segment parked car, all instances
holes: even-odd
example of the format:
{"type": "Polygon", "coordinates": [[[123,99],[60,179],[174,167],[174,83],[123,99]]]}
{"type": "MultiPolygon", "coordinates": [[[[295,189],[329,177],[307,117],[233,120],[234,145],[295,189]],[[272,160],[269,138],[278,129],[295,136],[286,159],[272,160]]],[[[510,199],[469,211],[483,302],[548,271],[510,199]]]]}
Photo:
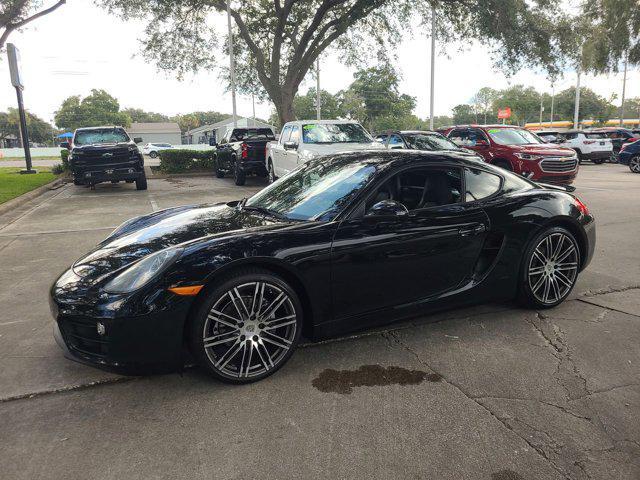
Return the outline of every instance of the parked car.
{"type": "Polygon", "coordinates": [[[268,144],[266,153],[267,161],[266,167],[268,172],[270,183],[282,176],[294,170],[299,165],[319,156],[346,151],[374,149],[383,149],[384,147],[381,143],[374,140],[371,136],[358,122],[344,120],[303,120],[286,123],[283,127],[278,142],[272,142],[268,144]]]}
{"type": "Polygon", "coordinates": [[[633,142],[639,139],[640,135],[635,134],[630,130],[625,128],[611,127],[603,127],[601,128],[596,128],[589,130],[589,132],[602,134],[611,140],[614,154],[618,154],[623,144],[629,142],[633,142]]]}
{"type": "Polygon", "coordinates": [[[530,308],[545,309],[558,305],[569,295],[583,269],[589,264],[595,248],[595,222],[584,203],[567,192],[571,187],[541,186],[506,171],[455,152],[380,150],[331,155],[308,162],[246,200],[210,205],[179,206],[127,221],[56,280],[50,292],[56,339],[69,357],[104,368],[128,369],[155,363],[180,368],[190,356],[215,377],[226,382],[245,383],[263,379],[284,365],[298,346],[302,331],[307,338],[319,339],[451,307],[515,298],[530,308]]]}
{"type": "Polygon", "coordinates": [[[402,131],[393,130],[393,131],[382,132],[376,135],[375,140],[379,142],[389,149],[408,149],[428,151],[468,151],[461,148],[439,132],[431,131],[406,130],[402,131]]]}
{"type": "Polygon", "coordinates": [[[536,181],[559,184],[572,184],[578,172],[578,159],[575,151],[565,147],[545,143],[541,138],[528,130],[516,126],[504,125],[463,125],[443,129],[443,133],[458,146],[472,150],[483,157],[485,161],[516,173],[522,176],[536,181]]]}
{"type": "Polygon", "coordinates": [[[123,181],[130,183],[135,182],[137,190],[147,190],[147,181],[144,169],[144,159],[136,144],[140,143],[141,139],[131,139],[123,127],[114,126],[102,127],[80,128],[75,131],[71,143],[66,142],[61,144],[61,148],[66,148],[70,151],[69,163],[75,185],[87,185],[92,187],[99,183],[106,182],[116,183],[123,181]]]}
{"type": "Polygon", "coordinates": [[[566,131],[545,131],[535,132],[537,135],[548,143],[552,143],[575,150],[578,156],[579,161],[590,160],[594,163],[600,164],[612,158],[613,150],[611,139],[607,138],[604,134],[596,132],[579,130],[568,130],[566,131]]]}
{"type": "Polygon", "coordinates": [[[148,143],[144,145],[142,150],[143,154],[148,155],[152,158],[157,158],[160,151],[175,148],[171,144],[163,143],[148,143]]]}
{"type": "Polygon", "coordinates": [[[630,169],[633,173],[640,173],[640,140],[636,140],[635,142],[627,142],[623,144],[619,153],[618,159],[620,164],[628,165],[630,169]]]}
{"type": "Polygon", "coordinates": [[[222,140],[218,144],[212,139],[210,144],[216,147],[215,164],[215,173],[218,178],[223,178],[227,172],[233,173],[235,184],[241,186],[245,184],[247,175],[266,176],[265,157],[266,145],[276,138],[272,128],[234,128],[226,133],[222,140]]]}

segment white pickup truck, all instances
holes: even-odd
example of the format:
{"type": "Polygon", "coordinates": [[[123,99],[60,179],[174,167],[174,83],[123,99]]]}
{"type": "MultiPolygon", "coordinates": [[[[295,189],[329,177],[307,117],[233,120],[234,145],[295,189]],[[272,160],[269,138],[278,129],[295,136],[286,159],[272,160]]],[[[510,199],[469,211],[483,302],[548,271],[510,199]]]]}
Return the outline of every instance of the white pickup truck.
{"type": "Polygon", "coordinates": [[[270,183],[292,171],[300,164],[304,163],[318,156],[356,150],[386,149],[381,143],[374,140],[371,136],[358,122],[344,120],[300,120],[286,123],[283,127],[278,141],[267,144],[266,151],[266,166],[270,183]]]}

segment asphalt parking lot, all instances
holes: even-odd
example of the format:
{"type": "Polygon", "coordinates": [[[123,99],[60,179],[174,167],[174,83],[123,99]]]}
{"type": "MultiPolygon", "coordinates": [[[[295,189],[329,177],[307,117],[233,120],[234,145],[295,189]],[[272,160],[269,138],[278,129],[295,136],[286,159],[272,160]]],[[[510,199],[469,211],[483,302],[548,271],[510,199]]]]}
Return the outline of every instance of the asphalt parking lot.
{"type": "Polygon", "coordinates": [[[179,374],[124,378],[66,360],[54,341],[46,291],[58,274],[127,218],[175,205],[220,201],[247,196],[265,184],[250,178],[247,188],[234,187],[232,180],[200,177],[149,180],[149,191],[139,192],[131,185],[99,185],[95,191],[67,185],[0,217],[0,478],[14,479],[285,478],[395,478],[515,480],[542,479],[640,479],[640,177],[621,165],[585,165],[580,170],[577,193],[598,219],[598,242],[593,262],[582,275],[570,299],[556,309],[539,312],[522,310],[511,304],[491,304],[449,312],[302,348],[279,373],[259,383],[239,387],[217,383],[195,368],[179,374]]]}

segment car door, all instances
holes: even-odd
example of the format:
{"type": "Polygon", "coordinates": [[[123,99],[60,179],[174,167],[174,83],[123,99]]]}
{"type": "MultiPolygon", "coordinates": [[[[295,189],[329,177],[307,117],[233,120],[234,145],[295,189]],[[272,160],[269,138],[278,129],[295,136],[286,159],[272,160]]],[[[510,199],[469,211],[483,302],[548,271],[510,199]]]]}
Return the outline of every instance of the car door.
{"type": "Polygon", "coordinates": [[[416,302],[424,301],[460,286],[470,278],[479,255],[488,226],[488,218],[480,207],[463,202],[462,170],[455,167],[422,167],[409,168],[391,177],[381,185],[358,207],[357,212],[341,223],[334,238],[332,249],[332,292],[334,319],[340,319],[392,308],[398,313],[415,308],[416,302]],[[404,216],[374,217],[366,215],[366,211],[375,203],[387,199],[408,203],[408,214],[404,216]]]}
{"type": "Polygon", "coordinates": [[[295,147],[291,149],[285,149],[286,155],[283,162],[282,162],[285,172],[288,173],[298,167],[299,160],[298,149],[300,146],[300,127],[297,125],[291,125],[291,131],[289,137],[288,142],[295,145],[295,147]]]}
{"type": "Polygon", "coordinates": [[[274,163],[274,171],[276,176],[280,177],[286,174],[288,172],[285,169],[286,160],[288,152],[284,147],[285,142],[289,141],[289,137],[291,132],[292,125],[286,124],[283,128],[278,141],[272,148],[272,159],[274,163]]]}

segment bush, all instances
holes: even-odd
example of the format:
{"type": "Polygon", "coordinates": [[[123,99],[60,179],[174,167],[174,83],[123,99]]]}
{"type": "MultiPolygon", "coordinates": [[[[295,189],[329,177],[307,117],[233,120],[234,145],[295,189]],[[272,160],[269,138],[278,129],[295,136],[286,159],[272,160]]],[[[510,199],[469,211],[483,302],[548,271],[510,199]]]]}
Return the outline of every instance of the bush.
{"type": "Polygon", "coordinates": [[[51,171],[54,175],[59,175],[65,172],[68,168],[69,167],[65,168],[64,164],[56,164],[52,166],[51,171]]]}
{"type": "Polygon", "coordinates": [[[70,169],[69,165],[68,158],[70,154],[69,150],[65,149],[62,149],[60,154],[62,163],[61,165],[57,165],[55,166],[60,166],[61,169],[62,167],[62,171],[67,171],[70,169]]]}
{"type": "Polygon", "coordinates": [[[215,151],[211,150],[199,151],[200,150],[177,149],[171,149],[169,150],[163,150],[159,152],[160,160],[160,171],[167,173],[183,173],[195,171],[212,171],[215,166],[215,151]]]}

